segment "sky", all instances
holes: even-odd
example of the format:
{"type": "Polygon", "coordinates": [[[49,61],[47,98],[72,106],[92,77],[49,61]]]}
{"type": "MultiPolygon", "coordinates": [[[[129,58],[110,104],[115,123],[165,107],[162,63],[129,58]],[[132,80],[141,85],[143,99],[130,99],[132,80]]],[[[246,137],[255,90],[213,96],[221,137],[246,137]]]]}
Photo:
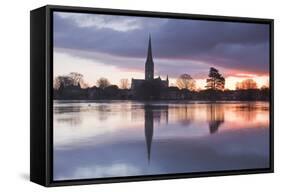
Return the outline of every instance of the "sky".
{"type": "Polygon", "coordinates": [[[120,79],[144,78],[144,69],[147,51],[149,35],[151,35],[152,50],[154,61],[154,65],[155,77],[165,78],[168,74],[170,81],[170,86],[174,86],[176,80],[181,74],[186,73],[192,76],[196,81],[197,88],[204,89],[210,66],[218,69],[226,79],[226,83],[225,87],[228,89],[235,89],[235,83],[250,78],[255,80],[259,87],[268,83],[269,77],[269,25],[265,24],[212,21],[143,17],[121,16],[81,13],[59,12],[54,12],[54,34],[54,77],[61,75],[66,75],[72,72],[78,72],[84,75],[84,80],[91,86],[95,85],[97,80],[101,77],[105,77],[113,84],[120,85],[120,79]]]}

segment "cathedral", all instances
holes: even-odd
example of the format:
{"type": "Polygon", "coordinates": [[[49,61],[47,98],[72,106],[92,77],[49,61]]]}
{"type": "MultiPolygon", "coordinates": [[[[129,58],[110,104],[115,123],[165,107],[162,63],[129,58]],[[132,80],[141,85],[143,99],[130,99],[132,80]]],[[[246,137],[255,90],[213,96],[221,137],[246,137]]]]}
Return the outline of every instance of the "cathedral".
{"type": "Polygon", "coordinates": [[[169,82],[168,75],[166,80],[161,80],[160,75],[158,78],[154,78],[154,65],[152,51],[151,41],[151,37],[149,36],[148,48],[146,61],[145,66],[145,79],[134,79],[132,78],[131,84],[131,88],[133,91],[135,90],[142,85],[142,83],[146,82],[147,81],[151,82],[153,81],[157,81],[161,82],[162,87],[164,87],[165,88],[169,86],[169,82]]]}

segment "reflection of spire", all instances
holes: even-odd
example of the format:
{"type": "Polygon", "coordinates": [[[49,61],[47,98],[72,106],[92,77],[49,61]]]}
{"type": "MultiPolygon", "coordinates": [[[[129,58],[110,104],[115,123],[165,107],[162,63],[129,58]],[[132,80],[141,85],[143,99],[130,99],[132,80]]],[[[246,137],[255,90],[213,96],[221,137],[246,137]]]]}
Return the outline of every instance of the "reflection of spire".
{"type": "Polygon", "coordinates": [[[145,114],[145,135],[147,151],[147,155],[148,161],[150,161],[151,147],[153,136],[153,112],[151,106],[147,105],[144,106],[145,114]]]}
{"type": "Polygon", "coordinates": [[[224,113],[223,106],[222,106],[219,104],[210,104],[208,108],[207,115],[208,113],[209,129],[211,134],[215,133],[218,131],[219,125],[220,127],[223,122],[224,124],[224,113]]]}
{"type": "Polygon", "coordinates": [[[168,105],[160,106],[145,104],[144,107],[144,126],[145,138],[147,154],[148,163],[150,162],[151,156],[151,152],[153,137],[154,126],[154,122],[158,120],[159,123],[161,123],[161,119],[164,118],[166,119],[166,123],[168,123],[168,105]]]}
{"type": "Polygon", "coordinates": [[[165,112],[166,116],[165,115],[166,124],[168,124],[169,118],[169,113],[168,109],[169,111],[168,107],[169,109],[168,105],[167,108],[165,112]]]}

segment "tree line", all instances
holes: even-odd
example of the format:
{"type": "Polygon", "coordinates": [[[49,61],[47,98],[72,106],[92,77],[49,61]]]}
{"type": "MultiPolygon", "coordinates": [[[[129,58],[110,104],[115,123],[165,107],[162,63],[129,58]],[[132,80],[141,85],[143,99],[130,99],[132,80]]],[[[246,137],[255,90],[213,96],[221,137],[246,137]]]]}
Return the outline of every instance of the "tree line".
{"type": "Polygon", "coordinates": [[[110,83],[110,81],[106,78],[102,77],[97,80],[96,85],[91,87],[85,82],[82,74],[74,72],[63,76],[57,76],[54,80],[54,98],[57,99],[127,99],[150,100],[156,99],[165,100],[240,100],[269,100],[269,85],[265,85],[258,89],[257,83],[252,79],[247,79],[236,83],[236,90],[229,90],[225,89],[225,79],[218,69],[211,67],[209,71],[208,77],[206,80],[206,89],[199,90],[196,86],[196,80],[192,78],[190,74],[181,74],[176,80],[176,86],[172,86],[164,87],[159,79],[155,79],[154,81],[144,81],[139,87],[132,90],[130,88],[129,79],[121,79],[118,86],[110,83]]]}
{"type": "MultiPolygon", "coordinates": [[[[73,72],[67,75],[57,76],[54,81],[54,89],[57,89],[69,86],[79,86],[82,88],[89,88],[89,85],[84,81],[82,73],[73,72]]],[[[211,67],[209,71],[208,77],[206,80],[206,84],[205,88],[208,90],[225,90],[225,79],[218,69],[211,67]]],[[[196,80],[192,78],[192,76],[188,74],[181,74],[176,80],[176,86],[180,89],[185,89],[190,91],[194,91],[198,90],[196,84],[196,80]]],[[[130,85],[129,80],[125,78],[120,80],[119,85],[112,85],[108,79],[104,77],[100,77],[96,83],[96,87],[103,89],[110,86],[115,86],[120,89],[130,89],[130,85]]],[[[246,79],[236,83],[236,90],[259,89],[256,81],[252,79],[246,79]]],[[[269,85],[262,85],[261,89],[269,88],[269,85]]]]}

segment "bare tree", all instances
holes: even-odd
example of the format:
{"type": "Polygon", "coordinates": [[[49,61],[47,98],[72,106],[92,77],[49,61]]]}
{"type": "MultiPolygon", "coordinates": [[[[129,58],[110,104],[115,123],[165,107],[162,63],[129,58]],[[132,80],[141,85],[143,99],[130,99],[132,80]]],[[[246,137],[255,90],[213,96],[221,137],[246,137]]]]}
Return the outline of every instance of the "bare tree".
{"type": "Polygon", "coordinates": [[[109,80],[105,78],[101,77],[103,78],[98,79],[97,82],[97,86],[102,89],[103,89],[109,86],[110,84],[109,80]]]}
{"type": "Polygon", "coordinates": [[[129,87],[129,83],[128,79],[121,79],[120,82],[120,88],[123,89],[128,89],[129,87]]]}
{"type": "Polygon", "coordinates": [[[57,89],[69,86],[77,86],[84,87],[84,88],[88,86],[84,81],[83,79],[83,75],[79,73],[75,72],[71,72],[70,74],[66,75],[57,76],[54,80],[53,86],[55,90],[56,89],[57,89]]]}
{"type": "Polygon", "coordinates": [[[191,91],[195,90],[196,86],[196,82],[195,81],[190,75],[186,74],[182,74],[182,76],[181,74],[177,80],[176,79],[176,84],[179,89],[184,89],[193,90],[191,91]]]}
{"type": "Polygon", "coordinates": [[[236,83],[236,90],[242,90],[253,89],[257,89],[257,85],[256,81],[255,81],[252,79],[248,79],[244,80],[241,82],[236,83]]]}
{"type": "Polygon", "coordinates": [[[72,85],[73,85],[73,83],[72,79],[68,76],[57,76],[54,81],[54,88],[57,89],[58,89],[72,85]]]}
{"type": "Polygon", "coordinates": [[[83,75],[79,73],[75,72],[71,72],[69,75],[69,76],[73,81],[73,85],[77,85],[76,86],[80,84],[83,84],[83,75]]]}
{"type": "Polygon", "coordinates": [[[60,88],[60,82],[58,77],[56,77],[53,81],[53,88],[57,90],[60,88]]]}

